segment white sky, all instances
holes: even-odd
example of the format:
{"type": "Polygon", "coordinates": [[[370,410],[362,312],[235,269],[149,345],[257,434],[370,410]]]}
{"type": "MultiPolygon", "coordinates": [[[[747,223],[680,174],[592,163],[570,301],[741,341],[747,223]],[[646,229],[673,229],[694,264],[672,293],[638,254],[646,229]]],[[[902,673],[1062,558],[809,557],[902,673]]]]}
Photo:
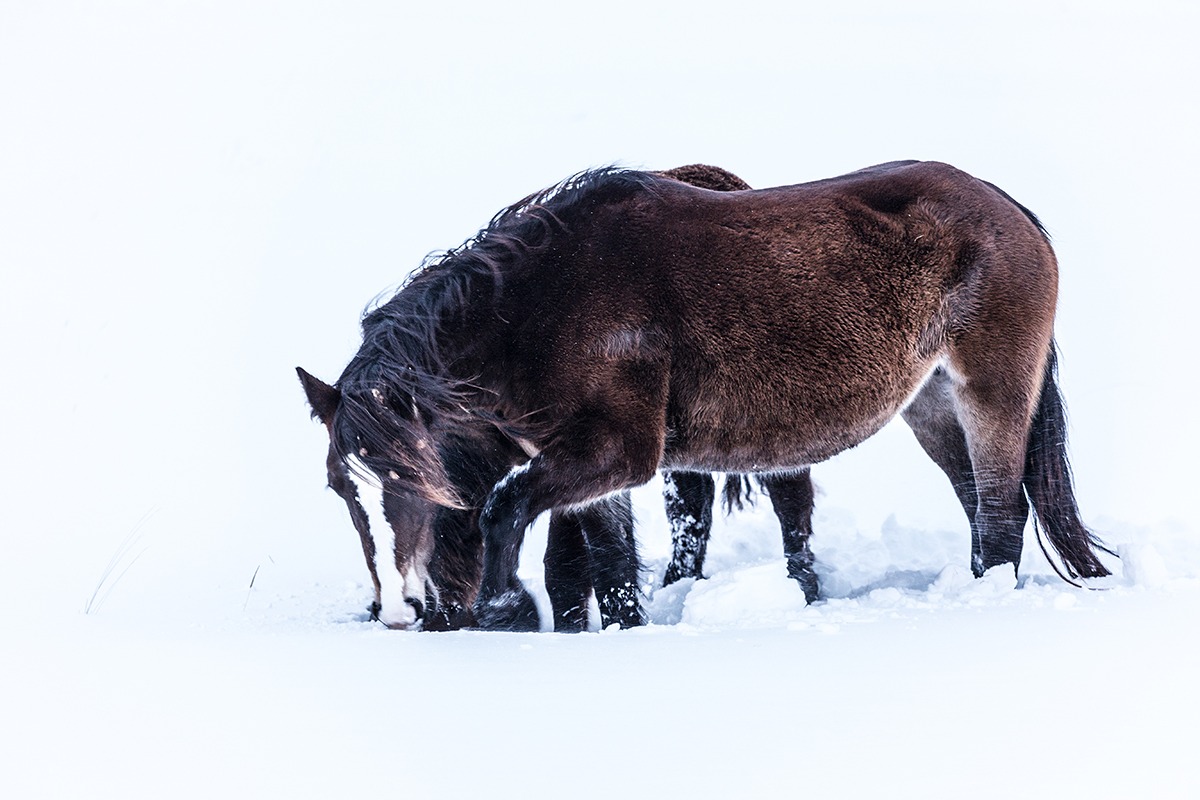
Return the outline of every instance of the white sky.
{"type": "MultiPolygon", "coordinates": [[[[231,550],[285,553],[290,537],[331,537],[328,557],[358,562],[340,508],[322,488],[323,432],[309,421],[293,366],[333,379],[357,346],[357,314],[376,293],[396,284],[430,251],[459,244],[506,204],[580,169],[611,163],[659,169],[702,160],[729,168],[757,187],[799,182],[899,158],[941,159],[996,183],[1040,215],[1054,236],[1062,267],[1059,336],[1084,516],[1132,526],[1190,519],[1199,435],[1193,409],[1197,344],[1195,210],[1199,25],[1194,3],[1009,3],[987,12],[956,2],[800,4],[666,5],[612,2],[588,11],[560,3],[413,7],[404,3],[107,3],[7,2],[0,6],[0,361],[0,414],[8,425],[0,535],[48,593],[63,582],[89,581],[132,529],[166,552],[187,551],[197,571],[220,568],[231,550]]],[[[899,429],[815,472],[830,505],[855,509],[868,527],[892,512],[918,523],[954,525],[961,514],[942,478],[899,429]]]]}

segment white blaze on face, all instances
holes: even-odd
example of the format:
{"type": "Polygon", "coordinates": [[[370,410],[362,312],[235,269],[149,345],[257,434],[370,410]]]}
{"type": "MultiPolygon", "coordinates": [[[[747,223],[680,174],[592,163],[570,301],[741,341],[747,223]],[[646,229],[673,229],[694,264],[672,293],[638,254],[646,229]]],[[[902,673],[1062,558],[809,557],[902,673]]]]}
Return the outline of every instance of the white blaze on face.
{"type": "Polygon", "coordinates": [[[408,627],[417,621],[416,609],[407,602],[405,598],[414,598],[424,603],[425,597],[424,581],[411,564],[403,574],[397,566],[395,555],[395,533],[384,516],[383,493],[372,472],[356,459],[350,459],[351,465],[349,476],[356,486],[360,503],[367,514],[370,534],[375,546],[375,569],[380,587],[380,621],[389,626],[408,627]]]}

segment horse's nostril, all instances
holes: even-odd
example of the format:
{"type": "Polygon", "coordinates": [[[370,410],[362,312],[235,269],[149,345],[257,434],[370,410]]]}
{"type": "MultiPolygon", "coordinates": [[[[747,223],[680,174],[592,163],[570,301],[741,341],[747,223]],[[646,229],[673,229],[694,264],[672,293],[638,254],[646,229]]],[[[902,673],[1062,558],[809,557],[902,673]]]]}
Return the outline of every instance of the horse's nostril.
{"type": "Polygon", "coordinates": [[[421,600],[413,598],[406,598],[405,602],[412,607],[418,620],[422,619],[424,615],[424,605],[421,600]]]}

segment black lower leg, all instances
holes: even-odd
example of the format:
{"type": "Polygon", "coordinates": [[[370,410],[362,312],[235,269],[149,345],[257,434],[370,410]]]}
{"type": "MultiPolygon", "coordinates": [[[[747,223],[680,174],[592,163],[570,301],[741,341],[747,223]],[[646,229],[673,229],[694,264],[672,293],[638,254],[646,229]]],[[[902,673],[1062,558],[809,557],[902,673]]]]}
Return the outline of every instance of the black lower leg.
{"type": "Polygon", "coordinates": [[[536,605],[517,576],[519,557],[526,527],[532,522],[527,493],[523,492],[518,481],[507,478],[491,493],[478,522],[484,539],[484,566],[479,594],[474,605],[474,613],[477,624],[484,629],[519,631],[539,630],[540,626],[536,605]]]}
{"type": "Polygon", "coordinates": [[[588,618],[588,601],[592,588],[590,572],[590,562],[584,530],[578,515],[572,512],[556,511],[551,516],[544,562],[546,587],[554,614],[554,630],[561,632],[578,632],[586,630],[588,618]]]}
{"type": "Polygon", "coordinates": [[[814,556],[809,542],[812,532],[811,522],[814,499],[810,472],[806,469],[793,474],[764,476],[761,481],[769,496],[780,524],[789,577],[797,581],[810,604],[819,598],[818,580],[814,568],[814,556]]]}
{"type": "Polygon", "coordinates": [[[592,581],[603,627],[615,623],[623,628],[641,626],[645,622],[640,602],[639,575],[641,567],[634,536],[631,500],[627,491],[590,506],[579,512],[587,540],[592,581]]]}
{"type": "Polygon", "coordinates": [[[1028,515],[1028,504],[1021,492],[1002,503],[981,502],[972,527],[973,548],[978,547],[972,557],[972,570],[976,577],[980,577],[988,570],[995,566],[1012,563],[1015,572],[1019,567],[1023,546],[1024,530],[1028,515]]]}
{"type": "Polygon", "coordinates": [[[684,578],[701,578],[712,524],[712,511],[715,494],[715,485],[712,477],[709,473],[667,472],[664,476],[664,495],[665,507],[672,534],[673,553],[663,578],[664,587],[684,578]]]}

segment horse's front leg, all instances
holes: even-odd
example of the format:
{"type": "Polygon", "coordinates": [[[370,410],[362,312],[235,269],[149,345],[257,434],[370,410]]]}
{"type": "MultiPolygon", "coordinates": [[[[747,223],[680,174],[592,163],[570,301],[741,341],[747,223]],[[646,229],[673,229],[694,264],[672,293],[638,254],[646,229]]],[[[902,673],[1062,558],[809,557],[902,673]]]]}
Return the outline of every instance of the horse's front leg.
{"type": "Polygon", "coordinates": [[[609,414],[591,414],[568,425],[557,441],[527,463],[512,470],[490,493],[479,522],[484,539],[484,560],[482,584],[475,605],[476,619],[483,628],[510,630],[526,616],[533,603],[515,575],[525,531],[542,511],[590,503],[607,495],[645,483],[653,476],[662,453],[664,424],[646,425],[654,416],[641,407],[628,420],[609,414]]]}
{"type": "Polygon", "coordinates": [[[624,628],[643,624],[638,579],[641,566],[634,536],[631,500],[628,492],[621,492],[582,508],[571,510],[556,510],[552,513],[544,562],[546,586],[554,613],[554,629],[558,632],[578,632],[587,629],[589,596],[594,589],[603,628],[615,623],[624,628]]]}
{"type": "Polygon", "coordinates": [[[554,615],[554,631],[559,632],[580,632],[586,630],[588,619],[588,601],[592,588],[590,559],[584,526],[578,514],[563,510],[553,512],[550,520],[544,562],[545,583],[554,615]]]}
{"type": "Polygon", "coordinates": [[[517,576],[520,551],[526,529],[543,509],[534,509],[527,476],[535,469],[536,459],[513,469],[490,493],[480,516],[479,523],[484,543],[482,578],[479,592],[474,605],[476,623],[484,629],[518,631],[539,629],[537,608],[533,600],[517,576]]]}
{"type": "Polygon", "coordinates": [[[635,627],[644,624],[640,601],[639,574],[641,566],[637,551],[630,494],[626,490],[577,511],[585,532],[589,556],[591,583],[595,591],[602,627],[616,623],[623,628],[635,627]]]}

